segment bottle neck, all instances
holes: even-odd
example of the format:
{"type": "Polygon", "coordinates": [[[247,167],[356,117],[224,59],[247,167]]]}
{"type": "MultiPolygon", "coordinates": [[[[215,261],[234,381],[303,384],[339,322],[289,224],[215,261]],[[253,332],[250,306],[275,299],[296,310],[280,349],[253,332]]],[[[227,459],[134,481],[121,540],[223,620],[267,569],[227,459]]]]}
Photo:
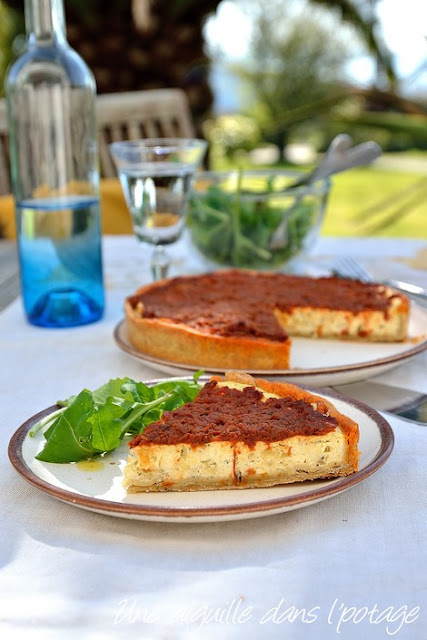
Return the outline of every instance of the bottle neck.
{"type": "Polygon", "coordinates": [[[55,41],[60,42],[66,42],[66,36],[63,0],[25,0],[25,20],[27,37],[30,44],[46,45],[51,44],[55,41]]]}

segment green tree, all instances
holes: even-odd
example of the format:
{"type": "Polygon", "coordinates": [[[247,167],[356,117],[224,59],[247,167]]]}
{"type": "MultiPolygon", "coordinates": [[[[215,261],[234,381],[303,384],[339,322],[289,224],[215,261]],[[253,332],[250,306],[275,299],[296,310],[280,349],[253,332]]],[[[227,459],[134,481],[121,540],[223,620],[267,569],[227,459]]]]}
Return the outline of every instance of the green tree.
{"type": "Polygon", "coordinates": [[[309,0],[311,5],[325,8],[328,12],[335,13],[343,24],[351,26],[358,35],[369,53],[376,62],[376,73],[375,84],[384,91],[397,89],[398,78],[394,64],[392,54],[383,41],[380,24],[377,15],[377,5],[380,0],[327,0],[309,0]]]}
{"type": "Polygon", "coordinates": [[[244,64],[234,65],[233,70],[241,78],[246,89],[245,111],[253,116],[259,123],[264,139],[274,143],[283,151],[294,128],[305,122],[345,95],[347,91],[343,86],[345,76],[344,65],[352,53],[341,38],[331,33],[330,25],[319,22],[317,18],[308,12],[296,15],[284,11],[283,3],[277,0],[270,0],[267,11],[263,11],[260,3],[254,14],[254,2],[250,3],[254,22],[249,58],[244,64]]]}
{"type": "Polygon", "coordinates": [[[14,57],[13,42],[16,35],[24,30],[24,23],[23,16],[17,12],[12,10],[1,0],[0,1],[0,95],[2,95],[3,78],[7,68],[14,57]]]}
{"type": "MultiPolygon", "coordinates": [[[[206,16],[217,8],[219,0],[111,0],[64,0],[67,28],[67,35],[70,45],[80,53],[94,73],[99,93],[105,93],[167,87],[181,87],[186,91],[197,127],[202,122],[212,103],[212,94],[209,84],[209,60],[204,50],[203,25],[206,16]]],[[[14,36],[24,31],[24,0],[0,0],[0,6],[8,9],[7,14],[14,22],[9,29],[6,43],[0,31],[0,46],[8,61],[11,57],[11,42],[14,36]]],[[[3,78],[0,69],[0,93],[3,78]]]]}

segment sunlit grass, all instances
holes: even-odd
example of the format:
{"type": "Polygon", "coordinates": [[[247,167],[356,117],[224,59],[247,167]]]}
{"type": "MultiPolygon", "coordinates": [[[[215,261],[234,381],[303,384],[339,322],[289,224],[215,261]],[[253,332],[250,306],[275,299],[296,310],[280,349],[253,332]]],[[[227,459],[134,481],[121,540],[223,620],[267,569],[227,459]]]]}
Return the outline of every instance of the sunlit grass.
{"type": "Polygon", "coordinates": [[[361,168],[352,170],[332,177],[332,188],[322,231],[322,235],[349,236],[358,236],[375,235],[389,237],[427,238],[427,175],[421,172],[391,171],[372,168],[361,168]],[[378,228],[382,220],[394,214],[397,216],[401,214],[399,219],[389,226],[378,228]]]}

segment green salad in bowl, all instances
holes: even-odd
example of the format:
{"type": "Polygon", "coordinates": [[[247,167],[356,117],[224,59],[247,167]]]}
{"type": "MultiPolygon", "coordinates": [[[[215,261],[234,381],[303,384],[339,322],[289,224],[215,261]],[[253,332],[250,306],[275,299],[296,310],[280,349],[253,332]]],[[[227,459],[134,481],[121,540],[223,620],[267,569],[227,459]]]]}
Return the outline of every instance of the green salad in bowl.
{"type": "Polygon", "coordinates": [[[197,174],[190,199],[187,223],[192,241],[202,255],[217,265],[258,269],[276,269],[288,263],[291,259],[304,253],[311,248],[318,235],[323,219],[330,187],[330,180],[320,180],[309,186],[291,186],[302,174],[283,170],[246,170],[230,172],[206,172],[197,174]]]}

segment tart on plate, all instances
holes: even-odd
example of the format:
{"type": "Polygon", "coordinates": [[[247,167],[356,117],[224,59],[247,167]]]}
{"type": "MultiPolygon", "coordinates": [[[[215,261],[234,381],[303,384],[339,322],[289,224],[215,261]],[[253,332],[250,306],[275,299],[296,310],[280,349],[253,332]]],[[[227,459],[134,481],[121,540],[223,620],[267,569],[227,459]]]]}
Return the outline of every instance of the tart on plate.
{"type": "Polygon", "coordinates": [[[379,342],[400,342],[407,338],[409,314],[409,301],[405,296],[386,286],[332,277],[313,278],[301,276],[233,269],[194,276],[183,276],[158,281],[142,287],[125,300],[125,321],[130,342],[139,351],[149,356],[181,364],[189,364],[204,368],[254,370],[273,370],[289,368],[293,336],[318,339],[325,338],[379,342]]]}

